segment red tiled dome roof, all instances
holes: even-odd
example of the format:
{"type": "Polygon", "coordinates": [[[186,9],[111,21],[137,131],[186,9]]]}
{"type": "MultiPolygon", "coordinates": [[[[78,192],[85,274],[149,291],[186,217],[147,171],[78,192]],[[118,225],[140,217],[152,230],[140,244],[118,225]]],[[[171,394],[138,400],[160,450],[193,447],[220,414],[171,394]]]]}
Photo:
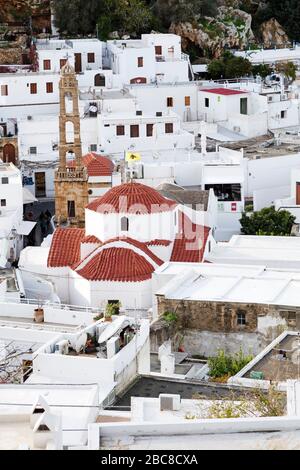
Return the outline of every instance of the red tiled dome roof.
{"type": "Polygon", "coordinates": [[[87,207],[89,209],[101,213],[109,212],[143,214],[166,212],[172,210],[177,204],[175,201],[165,198],[156,190],[148,186],[134,182],[130,182],[115,187],[111,189],[101,197],[90,203],[87,207]]]}
{"type": "MultiPolygon", "coordinates": [[[[93,152],[91,152],[82,157],[83,164],[87,169],[88,176],[92,177],[93,176],[111,176],[113,172],[114,168],[114,164],[109,158],[102,155],[97,154],[93,152]]],[[[75,166],[75,160],[72,160],[67,163],[67,166],[71,168],[75,166]]]]}
{"type": "Polygon", "coordinates": [[[77,270],[77,273],[81,276],[90,281],[100,281],[139,282],[151,279],[152,274],[155,270],[154,266],[141,255],[129,248],[117,247],[112,246],[112,247],[103,249],[97,254],[81,269],[77,270]]]}
{"type": "Polygon", "coordinates": [[[57,228],[54,232],[48,257],[47,264],[48,267],[63,267],[70,266],[80,261],[80,247],[81,243],[85,236],[85,232],[84,229],[72,228],[57,228]]]}

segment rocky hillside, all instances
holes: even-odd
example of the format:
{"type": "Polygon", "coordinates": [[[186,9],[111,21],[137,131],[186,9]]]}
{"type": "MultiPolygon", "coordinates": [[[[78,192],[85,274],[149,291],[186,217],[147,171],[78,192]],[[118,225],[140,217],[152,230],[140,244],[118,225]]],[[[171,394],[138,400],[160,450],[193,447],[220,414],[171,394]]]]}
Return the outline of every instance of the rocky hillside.
{"type": "Polygon", "coordinates": [[[29,17],[32,17],[32,24],[34,29],[38,31],[43,31],[43,29],[50,30],[51,23],[50,18],[50,0],[0,0],[0,23],[8,23],[9,25],[22,24],[26,23],[29,17]]]}
{"type": "MultiPolygon", "coordinates": [[[[215,17],[202,17],[196,22],[173,22],[170,26],[169,31],[182,37],[183,47],[187,50],[193,47],[197,49],[200,56],[213,57],[217,58],[221,56],[225,48],[234,48],[243,49],[256,44],[261,44],[265,47],[280,47],[289,45],[289,39],[286,33],[277,20],[273,18],[262,23],[256,31],[253,30],[253,15],[238,8],[222,5],[219,6],[215,17]]],[[[240,4],[240,2],[230,2],[234,4],[240,4]]]]}

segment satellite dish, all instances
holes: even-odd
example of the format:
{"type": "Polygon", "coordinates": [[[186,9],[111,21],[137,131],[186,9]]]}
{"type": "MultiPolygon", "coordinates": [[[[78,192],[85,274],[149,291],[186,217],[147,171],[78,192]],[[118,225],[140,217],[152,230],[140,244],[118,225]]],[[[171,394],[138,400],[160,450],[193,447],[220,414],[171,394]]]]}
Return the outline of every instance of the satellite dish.
{"type": "Polygon", "coordinates": [[[75,344],[73,347],[76,352],[79,353],[84,347],[86,343],[87,339],[87,334],[85,333],[83,333],[76,339],[75,344]]]}

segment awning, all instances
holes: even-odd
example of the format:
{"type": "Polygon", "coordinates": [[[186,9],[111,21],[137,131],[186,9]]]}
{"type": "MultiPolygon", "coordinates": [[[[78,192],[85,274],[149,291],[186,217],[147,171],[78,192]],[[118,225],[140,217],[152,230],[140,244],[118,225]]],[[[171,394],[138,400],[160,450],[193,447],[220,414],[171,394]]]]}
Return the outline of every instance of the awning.
{"type": "Polygon", "coordinates": [[[35,197],[28,188],[24,187],[23,188],[23,204],[29,204],[37,201],[37,199],[35,197]]]}
{"type": "Polygon", "coordinates": [[[16,229],[17,233],[20,235],[29,235],[35,226],[36,224],[36,222],[26,221],[22,221],[16,229]]]}

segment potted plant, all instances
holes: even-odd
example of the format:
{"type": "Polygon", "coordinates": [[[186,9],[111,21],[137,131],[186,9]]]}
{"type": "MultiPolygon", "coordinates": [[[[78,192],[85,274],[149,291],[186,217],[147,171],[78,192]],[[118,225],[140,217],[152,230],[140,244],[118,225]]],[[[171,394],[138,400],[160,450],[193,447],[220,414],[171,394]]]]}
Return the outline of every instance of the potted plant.
{"type": "Polygon", "coordinates": [[[38,303],[38,307],[35,309],[34,310],[34,320],[36,323],[40,323],[44,322],[44,312],[43,305],[42,303],[38,303]]]}
{"type": "Polygon", "coordinates": [[[112,321],[112,315],[113,315],[115,311],[114,310],[114,305],[109,303],[108,302],[105,308],[104,319],[104,320],[110,322],[112,321]]]}

